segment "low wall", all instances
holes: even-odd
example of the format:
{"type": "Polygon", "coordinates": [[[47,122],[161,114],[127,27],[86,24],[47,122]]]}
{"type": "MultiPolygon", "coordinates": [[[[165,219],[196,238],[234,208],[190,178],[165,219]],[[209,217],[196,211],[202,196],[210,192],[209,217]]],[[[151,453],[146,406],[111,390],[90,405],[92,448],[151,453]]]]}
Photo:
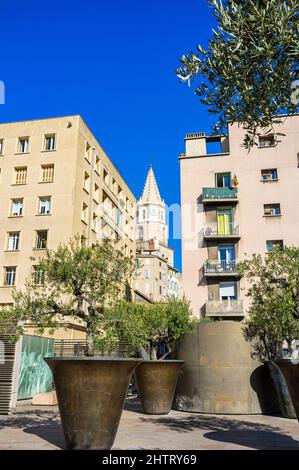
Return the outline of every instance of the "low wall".
{"type": "Polygon", "coordinates": [[[177,346],[177,358],[185,361],[183,372],[179,380],[173,406],[177,410],[196,412],[226,414],[250,414],[273,413],[279,412],[279,407],[276,399],[274,387],[267,367],[252,359],[250,343],[246,342],[243,336],[240,322],[230,321],[219,321],[208,323],[199,323],[195,333],[186,337],[177,346]]]}

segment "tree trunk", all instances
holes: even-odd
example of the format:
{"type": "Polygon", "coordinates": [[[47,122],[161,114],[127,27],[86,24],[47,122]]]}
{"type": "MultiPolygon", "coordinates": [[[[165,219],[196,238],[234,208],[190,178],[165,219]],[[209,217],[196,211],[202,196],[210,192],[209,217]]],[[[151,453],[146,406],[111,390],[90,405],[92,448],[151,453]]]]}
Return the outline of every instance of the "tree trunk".
{"type": "Polygon", "coordinates": [[[86,356],[94,356],[94,337],[93,332],[89,330],[88,326],[87,324],[87,328],[86,345],[86,356]]]}
{"type": "Polygon", "coordinates": [[[157,360],[157,347],[153,347],[150,352],[150,360],[157,360]]]}

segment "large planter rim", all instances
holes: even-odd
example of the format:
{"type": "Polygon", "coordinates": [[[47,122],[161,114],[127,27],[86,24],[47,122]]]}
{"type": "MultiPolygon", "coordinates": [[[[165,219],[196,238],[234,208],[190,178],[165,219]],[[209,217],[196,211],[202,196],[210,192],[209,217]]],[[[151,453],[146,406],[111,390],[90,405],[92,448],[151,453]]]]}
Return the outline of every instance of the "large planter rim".
{"type": "Polygon", "coordinates": [[[164,359],[166,360],[141,360],[141,363],[160,363],[158,364],[165,363],[183,363],[186,361],[182,360],[170,360],[164,359]]]}
{"type": "Polygon", "coordinates": [[[119,361],[126,362],[142,362],[142,360],[137,358],[131,358],[113,357],[113,358],[97,356],[89,357],[85,356],[83,357],[79,356],[57,357],[53,356],[49,357],[44,357],[44,359],[47,363],[48,360],[63,361],[90,361],[111,362],[119,361]]]}

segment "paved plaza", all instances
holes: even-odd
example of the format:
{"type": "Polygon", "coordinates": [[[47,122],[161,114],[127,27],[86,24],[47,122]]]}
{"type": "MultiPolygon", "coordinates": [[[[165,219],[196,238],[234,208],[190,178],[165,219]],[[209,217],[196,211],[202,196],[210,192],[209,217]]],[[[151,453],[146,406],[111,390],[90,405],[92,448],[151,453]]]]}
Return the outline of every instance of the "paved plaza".
{"type": "MultiPolygon", "coordinates": [[[[267,450],[276,449],[286,450],[299,449],[299,424],[297,420],[284,419],[278,416],[212,415],[171,411],[168,416],[143,415],[138,399],[128,399],[126,404],[115,443],[113,448],[124,450],[128,449],[177,450],[195,449],[200,450],[215,450],[219,449],[228,450],[240,449],[267,450]]],[[[64,441],[57,407],[34,407],[29,404],[20,405],[14,414],[7,416],[0,416],[0,450],[31,450],[38,449],[43,450],[64,449],[64,441]]]]}

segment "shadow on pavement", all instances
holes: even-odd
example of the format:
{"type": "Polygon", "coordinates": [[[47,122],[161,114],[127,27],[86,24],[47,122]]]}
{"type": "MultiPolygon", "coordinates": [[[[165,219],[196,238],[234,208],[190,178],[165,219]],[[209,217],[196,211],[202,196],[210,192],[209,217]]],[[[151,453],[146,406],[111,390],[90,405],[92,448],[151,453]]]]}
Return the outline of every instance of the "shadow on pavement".
{"type": "Polygon", "coordinates": [[[199,429],[210,431],[204,434],[205,438],[215,441],[236,444],[254,449],[264,450],[271,449],[287,450],[294,449],[299,450],[299,442],[284,432],[278,427],[260,423],[238,420],[231,418],[202,415],[188,415],[185,417],[180,414],[179,416],[151,417],[144,417],[138,418],[145,423],[150,423],[156,426],[163,426],[168,429],[176,431],[180,433],[187,433],[194,430],[199,429]]]}
{"type": "Polygon", "coordinates": [[[235,444],[257,450],[299,450],[299,442],[295,440],[290,436],[281,433],[261,430],[253,430],[231,431],[227,430],[228,431],[213,431],[204,434],[204,438],[219,442],[235,444]]]}
{"type": "Polygon", "coordinates": [[[65,447],[63,434],[58,411],[54,410],[39,410],[35,407],[34,410],[27,409],[23,411],[17,411],[13,414],[6,416],[0,416],[0,429],[7,427],[18,429],[22,429],[25,433],[37,435],[37,436],[54,445],[62,449],[65,447]]]}

